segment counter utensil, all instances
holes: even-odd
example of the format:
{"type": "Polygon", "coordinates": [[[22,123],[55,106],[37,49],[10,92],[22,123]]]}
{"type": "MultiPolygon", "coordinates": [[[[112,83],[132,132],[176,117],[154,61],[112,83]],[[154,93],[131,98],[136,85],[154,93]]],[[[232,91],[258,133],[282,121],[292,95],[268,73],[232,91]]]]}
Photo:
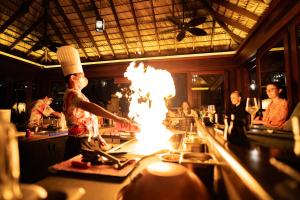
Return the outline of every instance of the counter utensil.
{"type": "Polygon", "coordinates": [[[294,116],[293,118],[292,116],[292,128],[294,136],[294,141],[295,139],[294,146],[294,153],[298,156],[300,156],[300,120],[298,116],[294,116]]]}
{"type": "Polygon", "coordinates": [[[82,151],[83,155],[88,154],[90,155],[93,154],[95,159],[100,158],[98,157],[102,156],[106,158],[113,163],[114,167],[114,168],[119,169],[123,168],[130,160],[128,159],[124,160],[124,161],[115,157],[116,156],[110,155],[110,154],[100,150],[90,150],[86,149],[82,151]]]}

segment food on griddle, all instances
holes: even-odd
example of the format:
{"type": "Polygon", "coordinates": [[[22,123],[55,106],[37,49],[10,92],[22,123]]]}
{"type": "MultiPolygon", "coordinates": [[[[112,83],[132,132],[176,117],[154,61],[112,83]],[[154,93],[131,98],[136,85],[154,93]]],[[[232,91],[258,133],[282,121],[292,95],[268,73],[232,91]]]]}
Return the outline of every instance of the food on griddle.
{"type": "Polygon", "coordinates": [[[71,166],[75,168],[86,169],[90,167],[92,165],[88,162],[76,161],[72,161],[71,164],[71,166]]]}
{"type": "Polygon", "coordinates": [[[176,153],[167,153],[165,154],[164,154],[160,156],[161,160],[168,162],[178,162],[180,157],[180,154],[176,153]]]}

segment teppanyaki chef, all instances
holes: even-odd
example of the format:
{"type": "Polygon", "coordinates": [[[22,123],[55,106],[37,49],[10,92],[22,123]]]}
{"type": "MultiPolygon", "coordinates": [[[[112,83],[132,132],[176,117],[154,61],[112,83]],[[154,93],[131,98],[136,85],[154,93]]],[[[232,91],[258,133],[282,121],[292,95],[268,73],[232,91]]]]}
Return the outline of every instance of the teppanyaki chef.
{"type": "Polygon", "coordinates": [[[39,99],[33,103],[34,105],[32,109],[31,110],[30,118],[29,119],[28,128],[32,129],[36,127],[41,126],[41,121],[43,117],[47,117],[51,115],[55,117],[60,118],[62,117],[61,113],[54,111],[50,106],[51,102],[52,104],[53,99],[47,96],[43,97],[45,98],[39,99]]]}
{"type": "Polygon", "coordinates": [[[67,124],[69,132],[69,135],[75,135],[80,138],[81,150],[105,150],[109,149],[109,146],[101,136],[99,133],[99,130],[97,116],[102,116],[102,117],[111,119],[115,121],[123,124],[130,125],[130,121],[128,119],[120,117],[108,111],[102,107],[94,103],[90,102],[88,98],[80,91],[87,86],[88,80],[85,76],[81,63],[79,53],[74,47],[70,46],[63,46],[58,48],[57,55],[58,61],[60,62],[67,87],[64,96],[64,102],[63,111],[66,117],[67,124]]]}

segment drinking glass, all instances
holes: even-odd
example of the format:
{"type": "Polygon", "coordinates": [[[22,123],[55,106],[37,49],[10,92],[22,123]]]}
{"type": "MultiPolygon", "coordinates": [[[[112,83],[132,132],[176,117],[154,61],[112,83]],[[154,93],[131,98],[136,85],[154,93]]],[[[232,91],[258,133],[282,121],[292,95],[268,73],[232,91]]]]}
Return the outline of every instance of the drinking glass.
{"type": "Polygon", "coordinates": [[[215,105],[209,105],[208,108],[208,112],[213,115],[216,113],[215,105]]]}
{"type": "Polygon", "coordinates": [[[200,118],[203,119],[206,115],[208,109],[207,106],[203,105],[201,105],[200,110],[200,118]]]}
{"type": "Polygon", "coordinates": [[[208,112],[210,115],[210,121],[213,122],[214,115],[216,112],[215,105],[208,105],[208,112]]]}
{"type": "Polygon", "coordinates": [[[246,104],[246,108],[245,109],[251,116],[251,126],[253,126],[253,122],[256,112],[260,109],[258,108],[257,99],[255,98],[247,98],[246,104]]]}

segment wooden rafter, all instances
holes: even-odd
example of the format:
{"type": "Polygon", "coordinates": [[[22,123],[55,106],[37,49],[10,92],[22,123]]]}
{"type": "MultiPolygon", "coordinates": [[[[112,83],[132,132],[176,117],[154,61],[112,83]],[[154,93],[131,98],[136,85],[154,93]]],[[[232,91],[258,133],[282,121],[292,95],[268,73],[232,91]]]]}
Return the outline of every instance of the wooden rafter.
{"type": "MultiPolygon", "coordinates": [[[[108,44],[112,52],[113,57],[115,57],[115,53],[109,38],[107,33],[104,29],[103,33],[108,44]]],[[[94,12],[96,16],[96,18],[99,18],[100,20],[101,17],[99,13],[96,5],[94,1],[95,0],[90,0],[90,2],[94,11],[94,12]]]]}
{"type": "Polygon", "coordinates": [[[196,36],[192,35],[192,44],[193,52],[195,52],[195,37],[196,36]]]}
{"type": "Polygon", "coordinates": [[[35,0],[26,0],[28,1],[24,1],[16,12],[6,21],[4,23],[0,28],[0,33],[1,33],[9,26],[19,17],[25,13],[29,11],[28,10],[30,6],[34,1],[35,0]]]}
{"type": "Polygon", "coordinates": [[[154,7],[153,2],[153,0],[150,0],[151,8],[153,19],[154,26],[155,30],[156,39],[158,46],[158,50],[159,54],[161,50],[160,46],[158,33],[157,28],[157,24],[156,26],[157,21],[155,15],[154,7]]]}
{"type": "Polygon", "coordinates": [[[231,47],[232,40],[230,40],[228,46],[228,52],[230,49],[230,45],[231,47]]]}
{"type": "Polygon", "coordinates": [[[39,41],[34,44],[34,45],[29,48],[31,49],[27,49],[29,50],[25,53],[27,57],[32,51],[32,49],[34,49],[38,46],[39,46],[41,42],[40,43],[40,39],[39,41]]]}
{"type": "MultiPolygon", "coordinates": [[[[175,0],[172,0],[172,17],[174,17],[175,7],[175,0]]],[[[176,35],[174,32],[174,37],[175,51],[177,52],[178,51],[177,44],[176,35]]]]}
{"type": "Polygon", "coordinates": [[[208,0],[202,0],[202,2],[204,6],[208,11],[215,21],[225,30],[228,34],[236,43],[241,44],[243,41],[243,39],[237,35],[232,32],[222,20],[222,18],[218,18],[219,15],[216,15],[215,11],[213,10],[207,1],[208,0]]]}
{"type": "Polygon", "coordinates": [[[238,6],[232,3],[226,1],[218,0],[213,0],[213,2],[224,7],[225,7],[225,8],[240,14],[255,21],[257,21],[259,18],[259,16],[251,12],[244,8],[238,6]]]}
{"type": "Polygon", "coordinates": [[[126,40],[123,33],[121,26],[119,21],[120,21],[117,14],[114,3],[113,4],[113,0],[109,0],[110,6],[112,10],[115,20],[115,21],[117,24],[119,31],[120,36],[121,34],[121,38],[125,47],[125,49],[128,56],[129,54],[129,52],[126,40]]]}
{"type": "Polygon", "coordinates": [[[212,51],[213,47],[213,42],[215,30],[215,26],[216,22],[214,19],[213,21],[212,24],[213,22],[212,29],[211,37],[210,44],[210,51],[212,51]]]}
{"type": "Polygon", "coordinates": [[[257,2],[262,3],[267,5],[272,1],[270,0],[254,0],[257,2]]]}
{"type": "MultiPolygon", "coordinates": [[[[49,22],[54,31],[55,35],[59,38],[62,43],[63,44],[67,44],[66,40],[64,39],[62,35],[63,35],[60,30],[59,30],[54,22],[50,16],[49,15],[48,20],[49,22]]],[[[41,44],[41,37],[38,42],[37,42],[29,49],[28,50],[26,53],[26,57],[27,56],[32,52],[32,49],[37,49],[35,48],[41,44]]]]}
{"type": "Polygon", "coordinates": [[[65,14],[63,10],[58,1],[59,0],[54,0],[54,2],[56,5],[56,7],[58,11],[59,12],[61,17],[64,19],[64,23],[66,23],[67,27],[75,40],[76,40],[77,43],[83,52],[86,59],[88,59],[88,56],[85,50],[85,49],[81,43],[80,40],[76,34],[76,33],[72,27],[72,26],[69,20],[65,14]]]}
{"type": "Polygon", "coordinates": [[[75,10],[77,13],[87,33],[89,38],[93,45],[99,58],[101,58],[101,55],[99,49],[98,49],[95,41],[94,38],[91,33],[85,21],[81,11],[80,10],[80,9],[76,1],[74,0],[72,0],[72,5],[74,6],[75,10]]]}
{"type": "Polygon", "coordinates": [[[142,39],[141,36],[138,24],[136,14],[135,15],[135,10],[132,0],[130,0],[130,4],[131,10],[135,24],[137,33],[138,33],[139,42],[141,45],[142,49],[142,53],[145,54],[145,52],[142,39]]]}
{"type": "Polygon", "coordinates": [[[213,82],[210,88],[212,89],[210,90],[216,90],[220,85],[224,83],[224,77],[223,76],[220,76],[216,77],[216,78],[214,82],[213,82]]]}
{"type": "Polygon", "coordinates": [[[219,19],[220,19],[224,22],[234,27],[239,29],[240,30],[244,31],[244,32],[248,33],[252,30],[251,29],[239,23],[232,19],[225,16],[218,14],[220,13],[215,12],[215,16],[219,19]]]}
{"type": "Polygon", "coordinates": [[[62,35],[63,35],[59,29],[57,27],[55,23],[51,17],[48,17],[49,22],[54,31],[54,32],[59,38],[63,44],[67,44],[66,40],[64,39],[62,35]]]}
{"type": "Polygon", "coordinates": [[[22,40],[29,34],[42,22],[43,18],[44,17],[40,17],[37,21],[32,24],[25,32],[18,37],[19,38],[15,40],[9,47],[10,51],[12,49],[22,40]]]}

